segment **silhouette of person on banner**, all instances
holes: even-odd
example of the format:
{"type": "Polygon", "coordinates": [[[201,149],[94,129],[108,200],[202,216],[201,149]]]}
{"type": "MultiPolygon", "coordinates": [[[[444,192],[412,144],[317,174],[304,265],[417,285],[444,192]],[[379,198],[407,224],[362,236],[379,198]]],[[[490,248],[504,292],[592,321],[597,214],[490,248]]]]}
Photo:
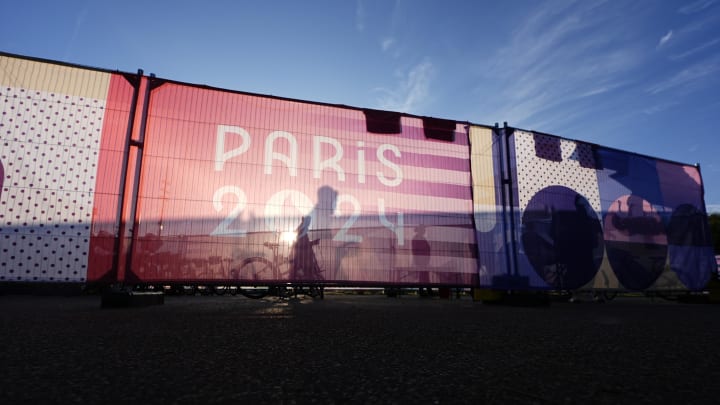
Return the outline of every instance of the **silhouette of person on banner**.
{"type": "Polygon", "coordinates": [[[425,295],[429,296],[432,295],[432,290],[429,286],[429,271],[428,266],[430,262],[431,254],[431,247],[425,236],[426,226],[421,224],[415,227],[415,235],[411,243],[413,258],[413,264],[418,272],[419,276],[418,280],[420,284],[418,292],[421,296],[425,295]]]}
{"type": "Polygon", "coordinates": [[[296,239],[291,252],[290,257],[292,265],[291,278],[294,280],[318,280],[322,278],[316,256],[312,247],[320,243],[320,238],[314,240],[310,240],[309,233],[314,217],[317,225],[321,225],[330,222],[326,219],[333,214],[337,201],[337,191],[328,186],[323,186],[318,191],[318,200],[315,206],[309,215],[303,216],[300,223],[296,229],[296,239]]]}
{"type": "Polygon", "coordinates": [[[296,239],[291,251],[292,271],[291,279],[295,280],[302,279],[315,279],[318,275],[313,273],[317,273],[317,262],[312,246],[319,244],[319,239],[314,240],[310,240],[308,232],[312,219],[310,215],[302,217],[300,224],[296,229],[296,239]]]}

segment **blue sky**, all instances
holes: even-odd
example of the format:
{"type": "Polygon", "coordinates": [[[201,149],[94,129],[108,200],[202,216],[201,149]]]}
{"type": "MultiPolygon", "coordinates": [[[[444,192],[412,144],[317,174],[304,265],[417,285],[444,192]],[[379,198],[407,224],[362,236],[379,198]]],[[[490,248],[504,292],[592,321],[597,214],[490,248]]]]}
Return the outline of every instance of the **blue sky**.
{"type": "Polygon", "coordinates": [[[354,0],[300,1],[72,1],[0,0],[0,47],[2,51],[134,73],[138,68],[165,78],[232,89],[323,102],[384,109],[486,124],[502,123],[686,163],[700,163],[706,187],[708,210],[720,213],[720,0],[616,0],[410,1],[354,0]]]}

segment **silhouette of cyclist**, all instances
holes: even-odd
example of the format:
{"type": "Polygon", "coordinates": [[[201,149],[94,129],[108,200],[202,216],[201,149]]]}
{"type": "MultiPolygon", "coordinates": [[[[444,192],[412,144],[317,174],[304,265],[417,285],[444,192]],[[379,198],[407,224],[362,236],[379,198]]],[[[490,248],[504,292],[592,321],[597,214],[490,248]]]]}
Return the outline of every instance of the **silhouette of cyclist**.
{"type": "Polygon", "coordinates": [[[296,240],[292,247],[290,258],[292,263],[291,279],[296,280],[314,280],[320,278],[317,261],[313,248],[313,246],[318,244],[320,239],[310,240],[308,233],[309,227],[312,219],[309,215],[303,217],[300,223],[296,229],[296,240]]]}
{"type": "Polygon", "coordinates": [[[310,214],[303,216],[299,224],[296,229],[296,240],[291,249],[290,257],[292,265],[290,277],[294,280],[321,280],[322,278],[316,256],[312,247],[319,243],[321,239],[310,240],[309,235],[309,230],[314,218],[317,222],[316,227],[321,224],[325,224],[336,208],[338,194],[335,190],[328,186],[323,186],[318,189],[318,197],[317,202],[310,214]]]}

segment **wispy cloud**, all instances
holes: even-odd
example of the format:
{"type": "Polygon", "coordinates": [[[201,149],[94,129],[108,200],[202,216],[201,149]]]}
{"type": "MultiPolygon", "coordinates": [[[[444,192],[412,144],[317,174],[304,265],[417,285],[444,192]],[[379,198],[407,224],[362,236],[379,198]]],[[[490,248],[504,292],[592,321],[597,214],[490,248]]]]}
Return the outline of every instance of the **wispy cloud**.
{"type": "Polygon", "coordinates": [[[686,68],[666,79],[647,88],[646,91],[651,94],[656,94],[678,88],[679,87],[685,87],[720,71],[720,57],[715,57],[707,60],[701,61],[686,68]]]}
{"type": "Polygon", "coordinates": [[[666,102],[668,103],[664,103],[653,105],[649,107],[645,107],[642,111],[644,114],[649,115],[657,114],[658,113],[666,110],[672,107],[678,103],[675,102],[666,102]]]}
{"type": "Polygon", "coordinates": [[[714,12],[712,13],[703,13],[692,17],[692,20],[686,25],[677,29],[676,33],[677,37],[697,34],[709,28],[717,26],[720,20],[720,14],[714,12]]]}
{"type": "Polygon", "coordinates": [[[678,12],[684,14],[691,14],[696,13],[705,9],[715,4],[719,0],[699,0],[684,6],[679,9],[678,8],[678,12]]]}
{"type": "Polygon", "coordinates": [[[484,115],[496,117],[526,128],[538,128],[539,123],[554,122],[554,127],[570,125],[570,121],[581,119],[595,108],[589,99],[626,86],[632,82],[630,72],[641,64],[647,53],[646,46],[639,40],[632,42],[625,10],[605,1],[544,2],[525,19],[517,22],[509,40],[495,55],[490,56],[487,66],[481,66],[484,90],[491,88],[497,91],[491,103],[482,105],[484,115]]]}
{"type": "Polygon", "coordinates": [[[386,52],[394,45],[396,41],[394,38],[390,37],[386,38],[381,41],[381,47],[384,52],[386,52]]]}
{"type": "Polygon", "coordinates": [[[683,59],[687,57],[691,56],[713,46],[720,43],[720,38],[716,38],[712,40],[702,44],[685,52],[678,54],[670,56],[671,59],[676,60],[683,59]]]}
{"type": "Polygon", "coordinates": [[[611,90],[611,86],[602,86],[588,91],[578,96],[581,98],[589,97],[597,95],[603,94],[611,90]]]}
{"type": "Polygon", "coordinates": [[[355,20],[355,24],[356,30],[361,32],[364,31],[365,25],[365,20],[366,16],[365,11],[363,0],[357,0],[356,5],[355,20]]]}
{"type": "Polygon", "coordinates": [[[425,60],[411,68],[408,72],[397,72],[398,82],[395,89],[391,89],[379,88],[374,90],[384,93],[378,101],[379,108],[388,110],[415,113],[419,113],[418,109],[424,104],[428,102],[430,85],[435,73],[433,64],[429,61],[425,60]]]}
{"type": "Polygon", "coordinates": [[[707,213],[711,214],[712,213],[720,214],[720,204],[708,204],[707,206],[706,204],[706,209],[707,213]]]}
{"type": "Polygon", "coordinates": [[[622,81],[613,83],[602,85],[598,87],[594,88],[579,95],[577,98],[584,98],[604,94],[611,91],[624,86],[630,84],[630,81],[622,81]]]}
{"type": "Polygon", "coordinates": [[[673,31],[671,30],[661,37],[657,45],[657,48],[659,48],[663,46],[665,44],[671,39],[673,35],[673,31]]]}
{"type": "Polygon", "coordinates": [[[67,44],[64,54],[64,59],[66,60],[69,58],[76,41],[80,34],[82,28],[89,13],[89,5],[87,2],[80,11],[76,17],[71,37],[67,44]]]}

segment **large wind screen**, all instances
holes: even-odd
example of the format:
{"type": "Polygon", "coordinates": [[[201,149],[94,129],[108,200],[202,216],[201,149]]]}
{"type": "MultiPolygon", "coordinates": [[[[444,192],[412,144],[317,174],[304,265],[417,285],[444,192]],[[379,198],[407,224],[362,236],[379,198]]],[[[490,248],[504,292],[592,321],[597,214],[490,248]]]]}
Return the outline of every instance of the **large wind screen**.
{"type": "Polygon", "coordinates": [[[516,231],[518,246],[518,276],[534,287],[569,290],[582,289],[662,290],[702,289],[708,281],[713,267],[712,250],[702,195],[702,183],[697,168],[545,135],[515,131],[512,138],[519,210],[519,226],[516,231]]]}
{"type": "Polygon", "coordinates": [[[472,223],[473,210],[470,175],[470,154],[466,127],[450,122],[407,117],[389,117],[373,112],[219,91],[165,82],[151,93],[138,205],[139,225],[131,270],[142,281],[171,280],[310,281],[341,283],[473,284],[476,279],[476,253],[472,223]],[[256,257],[267,259],[263,265],[256,257]]]}

